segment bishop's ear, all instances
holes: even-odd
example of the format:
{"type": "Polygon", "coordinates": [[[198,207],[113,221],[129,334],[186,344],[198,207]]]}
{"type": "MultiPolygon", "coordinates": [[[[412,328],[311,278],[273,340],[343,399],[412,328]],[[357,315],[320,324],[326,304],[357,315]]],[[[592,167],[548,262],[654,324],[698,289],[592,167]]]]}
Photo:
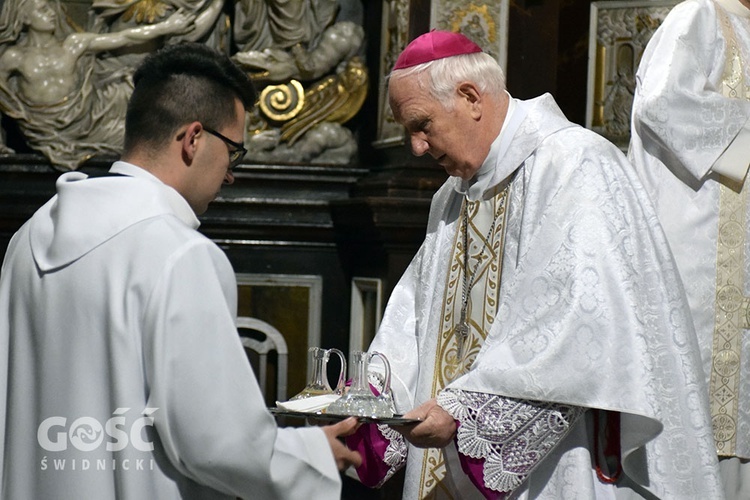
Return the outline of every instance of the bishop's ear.
{"type": "Polygon", "coordinates": [[[475,118],[481,117],[481,112],[482,94],[476,84],[472,82],[463,82],[458,85],[457,90],[458,97],[463,100],[471,107],[473,116],[476,115],[475,118]]]}

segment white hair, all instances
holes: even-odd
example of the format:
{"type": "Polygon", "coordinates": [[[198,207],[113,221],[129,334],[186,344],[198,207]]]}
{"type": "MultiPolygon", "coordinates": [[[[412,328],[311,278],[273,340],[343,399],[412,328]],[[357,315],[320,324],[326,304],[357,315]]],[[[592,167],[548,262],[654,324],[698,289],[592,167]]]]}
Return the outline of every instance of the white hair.
{"type": "Polygon", "coordinates": [[[418,75],[418,81],[420,88],[428,90],[447,110],[452,109],[456,88],[459,83],[469,81],[475,83],[481,92],[500,96],[505,90],[505,77],[502,69],[496,60],[491,56],[483,52],[471,53],[443,58],[402,69],[395,70],[388,75],[387,80],[406,77],[412,75],[418,75]]]}

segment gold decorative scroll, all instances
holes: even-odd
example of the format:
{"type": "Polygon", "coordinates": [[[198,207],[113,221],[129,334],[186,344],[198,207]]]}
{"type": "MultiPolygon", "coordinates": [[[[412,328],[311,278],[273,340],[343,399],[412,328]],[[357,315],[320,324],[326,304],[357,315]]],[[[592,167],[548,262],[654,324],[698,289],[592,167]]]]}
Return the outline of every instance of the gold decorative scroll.
{"type": "Polygon", "coordinates": [[[264,88],[260,95],[259,106],[263,112],[269,119],[280,122],[288,120],[295,117],[301,110],[305,102],[305,92],[300,82],[296,80],[290,80],[289,84],[275,85],[270,85],[264,88]]]}

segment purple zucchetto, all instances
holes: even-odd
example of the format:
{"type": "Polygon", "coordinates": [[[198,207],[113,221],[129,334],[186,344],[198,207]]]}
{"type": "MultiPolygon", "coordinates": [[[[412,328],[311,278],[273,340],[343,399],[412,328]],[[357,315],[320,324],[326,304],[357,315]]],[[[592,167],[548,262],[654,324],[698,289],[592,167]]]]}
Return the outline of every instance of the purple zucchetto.
{"type": "Polygon", "coordinates": [[[433,30],[418,37],[408,44],[395,63],[393,70],[403,69],[428,62],[452,56],[482,52],[482,48],[460,33],[433,30]]]}

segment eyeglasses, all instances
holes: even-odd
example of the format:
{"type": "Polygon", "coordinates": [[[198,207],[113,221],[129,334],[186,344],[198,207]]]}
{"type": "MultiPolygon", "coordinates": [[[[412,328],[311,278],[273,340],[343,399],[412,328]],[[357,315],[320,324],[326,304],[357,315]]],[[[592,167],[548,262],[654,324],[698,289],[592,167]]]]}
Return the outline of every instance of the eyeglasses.
{"type": "Polygon", "coordinates": [[[247,152],[247,150],[242,143],[235,142],[216,131],[208,127],[203,126],[203,129],[210,134],[220,139],[228,145],[234,148],[229,150],[230,165],[230,169],[235,167],[243,159],[247,152]]]}

